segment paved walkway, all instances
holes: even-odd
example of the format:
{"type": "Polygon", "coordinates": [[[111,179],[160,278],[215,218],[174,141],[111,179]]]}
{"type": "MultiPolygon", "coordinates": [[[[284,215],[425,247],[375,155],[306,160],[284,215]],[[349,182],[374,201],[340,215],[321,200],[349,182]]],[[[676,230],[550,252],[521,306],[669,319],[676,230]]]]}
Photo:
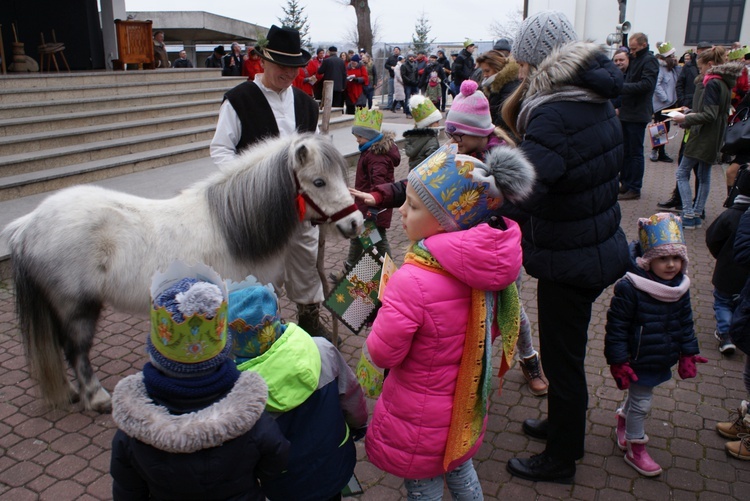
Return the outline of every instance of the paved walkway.
{"type": "MultiPolygon", "coordinates": [[[[504,468],[508,458],[539,453],[544,443],[527,438],[520,430],[524,418],[544,416],[547,400],[531,396],[517,367],[507,375],[501,395],[494,391],[486,440],[475,458],[486,499],[526,500],[535,499],[625,500],[750,499],[750,464],[726,456],[723,439],[714,431],[715,422],[728,419],[728,410],[737,407],[741,399],[746,397],[742,382],[742,355],[725,358],[716,351],[710,279],[714,263],[704,245],[705,227],[687,233],[696,330],[703,352],[710,362],[699,366],[699,376],[692,381],[672,380],[656,389],[653,408],[647,427],[652,455],[665,468],[662,476],[645,480],[624,463],[613,439],[614,412],[623,395],[614,385],[603,355],[604,323],[611,287],[595,303],[586,362],[590,396],[585,457],[579,463],[575,484],[568,486],[512,479],[504,468]]],[[[38,499],[57,501],[107,499],[111,498],[111,481],[109,476],[110,442],[115,428],[110,416],[82,411],[77,407],[64,411],[45,411],[28,376],[14,311],[14,298],[10,281],[0,282],[0,499],[16,501],[38,499]]],[[[101,320],[92,359],[103,385],[110,391],[123,376],[139,371],[145,361],[144,345],[148,324],[146,317],[107,311],[101,320]]],[[[623,227],[631,240],[635,237],[635,221],[656,211],[656,201],[667,196],[674,183],[675,165],[647,162],[643,199],[622,203],[623,227]]],[[[395,500],[405,498],[400,479],[382,472],[367,461],[363,445],[359,443],[356,474],[364,489],[361,500],[395,500]]],[[[715,166],[712,179],[712,194],[707,209],[709,223],[722,209],[724,186],[721,168],[715,166]]],[[[330,236],[326,250],[327,271],[339,269],[348,248],[348,242],[330,236]]],[[[366,336],[354,336],[342,327],[343,352],[354,367],[366,336]]],[[[396,260],[400,262],[408,244],[396,213],[389,237],[396,260]]],[[[536,333],[536,281],[527,277],[522,296],[536,333]]],[[[283,299],[285,317],[294,318],[293,308],[283,299]]],[[[408,165],[403,161],[396,176],[404,176],[408,165]]],[[[404,120],[386,111],[386,121],[404,120]]],[[[669,144],[668,151],[676,157],[677,144],[669,144]]]]}

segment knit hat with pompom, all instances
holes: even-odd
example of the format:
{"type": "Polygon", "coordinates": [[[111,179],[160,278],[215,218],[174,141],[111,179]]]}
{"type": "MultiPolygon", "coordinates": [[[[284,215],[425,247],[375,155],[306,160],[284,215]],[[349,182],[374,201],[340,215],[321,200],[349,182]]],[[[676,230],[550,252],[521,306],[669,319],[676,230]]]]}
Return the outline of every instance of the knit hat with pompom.
{"type": "Polygon", "coordinates": [[[460,93],[454,99],[445,121],[445,129],[448,134],[463,134],[480,137],[487,136],[493,132],[495,127],[491,120],[489,103],[483,92],[478,91],[478,84],[472,80],[466,80],[461,84],[460,93]]]}
{"type": "Polygon", "coordinates": [[[512,52],[513,57],[519,62],[527,63],[532,66],[536,67],[557,47],[579,39],[572,24],[562,12],[554,11],[542,11],[527,18],[523,22],[515,39],[512,52]]]}

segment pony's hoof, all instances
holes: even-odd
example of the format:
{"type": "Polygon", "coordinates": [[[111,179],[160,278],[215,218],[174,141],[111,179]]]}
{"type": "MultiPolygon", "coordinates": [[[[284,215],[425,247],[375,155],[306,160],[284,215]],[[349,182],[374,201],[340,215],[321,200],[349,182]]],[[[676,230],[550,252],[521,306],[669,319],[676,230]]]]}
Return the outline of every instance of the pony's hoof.
{"type": "Polygon", "coordinates": [[[112,407],[111,398],[108,392],[102,388],[96,393],[96,394],[85,406],[87,410],[92,410],[101,413],[112,413],[112,407]]]}

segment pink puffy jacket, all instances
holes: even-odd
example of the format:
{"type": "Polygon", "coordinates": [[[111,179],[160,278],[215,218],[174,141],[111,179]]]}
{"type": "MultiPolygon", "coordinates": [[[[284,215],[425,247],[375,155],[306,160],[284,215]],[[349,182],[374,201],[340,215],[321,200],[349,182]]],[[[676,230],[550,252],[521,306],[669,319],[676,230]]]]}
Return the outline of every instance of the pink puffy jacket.
{"type": "MultiPolygon", "coordinates": [[[[366,439],[366,451],[371,462],[379,468],[402,478],[415,479],[431,478],[445,473],[442,465],[451,417],[452,407],[469,314],[471,289],[502,290],[516,280],[522,263],[521,232],[517,224],[506,218],[507,230],[501,230],[482,224],[469,230],[435,235],[424,240],[426,247],[451,276],[447,276],[410,264],[404,264],[391,278],[371,332],[367,339],[367,347],[374,363],[380,367],[391,369],[376,405],[366,439]]],[[[473,449],[462,458],[449,466],[448,472],[473,456],[481,444],[483,434],[473,449]]]]}

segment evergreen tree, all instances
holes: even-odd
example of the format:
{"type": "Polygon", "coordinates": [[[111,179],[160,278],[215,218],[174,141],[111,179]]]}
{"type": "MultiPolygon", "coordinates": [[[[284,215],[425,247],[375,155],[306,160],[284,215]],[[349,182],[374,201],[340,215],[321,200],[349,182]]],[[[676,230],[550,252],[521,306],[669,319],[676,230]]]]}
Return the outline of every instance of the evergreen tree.
{"type": "Polygon", "coordinates": [[[424,11],[417,20],[415,27],[415,33],[412,38],[412,45],[415,51],[416,52],[428,50],[435,38],[428,39],[431,27],[424,11]]]}
{"type": "Polygon", "coordinates": [[[312,44],[308,35],[309,29],[307,16],[304,12],[305,6],[300,6],[298,0],[287,0],[287,4],[286,8],[282,8],[285,15],[283,18],[277,18],[282,25],[283,26],[293,28],[299,31],[301,40],[302,46],[307,48],[308,50],[312,50],[312,44]]]}

